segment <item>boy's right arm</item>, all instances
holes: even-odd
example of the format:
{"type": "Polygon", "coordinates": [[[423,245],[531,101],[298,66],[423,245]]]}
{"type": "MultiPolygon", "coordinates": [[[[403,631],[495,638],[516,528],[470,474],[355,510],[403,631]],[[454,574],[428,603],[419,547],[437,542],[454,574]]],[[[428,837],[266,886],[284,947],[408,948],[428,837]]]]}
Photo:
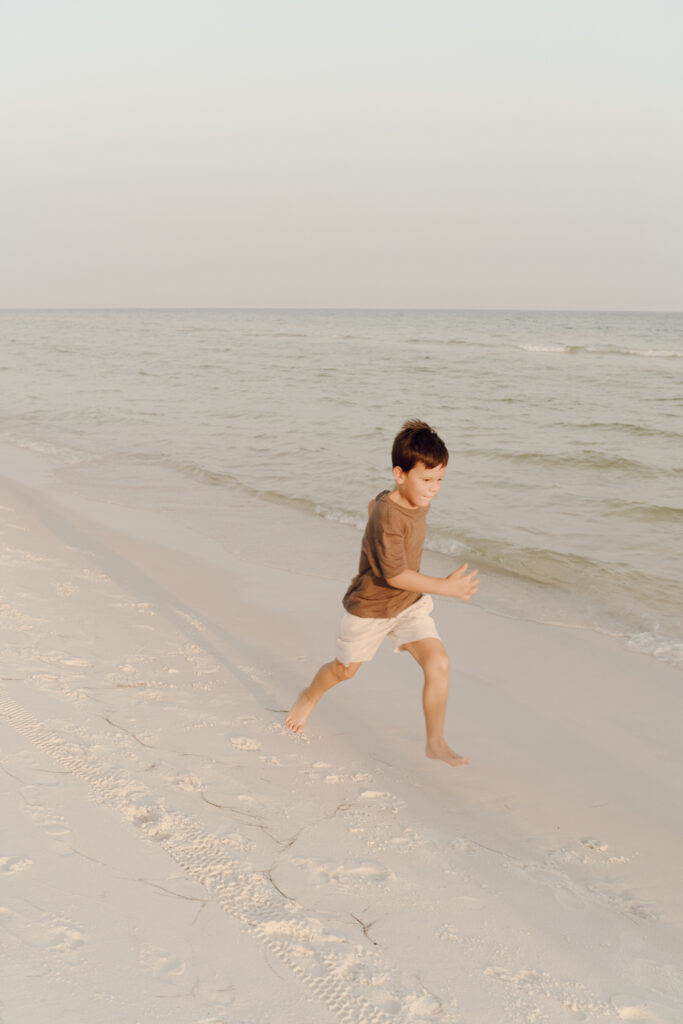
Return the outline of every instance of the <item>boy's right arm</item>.
{"type": "Polygon", "coordinates": [[[387,583],[394,588],[414,592],[456,597],[466,601],[476,594],[478,587],[478,570],[473,570],[467,574],[468,564],[466,563],[445,578],[427,576],[414,570],[407,569],[393,577],[387,579],[387,583]]]}

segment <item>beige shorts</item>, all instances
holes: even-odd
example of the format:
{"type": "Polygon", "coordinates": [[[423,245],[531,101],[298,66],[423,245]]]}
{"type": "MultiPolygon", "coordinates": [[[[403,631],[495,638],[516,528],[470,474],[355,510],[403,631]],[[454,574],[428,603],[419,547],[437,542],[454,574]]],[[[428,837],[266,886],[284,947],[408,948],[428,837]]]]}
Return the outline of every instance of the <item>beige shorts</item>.
{"type": "Polygon", "coordinates": [[[440,639],[437,628],[430,614],[433,608],[433,601],[430,595],[424,594],[414,604],[393,618],[362,618],[345,612],[341,621],[336,643],[338,660],[347,666],[355,662],[371,661],[385,637],[391,637],[395,653],[399,652],[402,646],[408,643],[428,638],[440,639]]]}

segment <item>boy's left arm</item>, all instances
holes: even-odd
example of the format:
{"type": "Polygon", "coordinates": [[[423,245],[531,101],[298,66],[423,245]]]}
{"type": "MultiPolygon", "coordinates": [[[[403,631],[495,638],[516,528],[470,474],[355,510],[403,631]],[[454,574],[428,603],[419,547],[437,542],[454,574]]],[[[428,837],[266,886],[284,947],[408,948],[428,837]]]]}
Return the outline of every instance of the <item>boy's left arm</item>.
{"type": "Polygon", "coordinates": [[[426,576],[420,572],[408,569],[403,570],[393,577],[385,577],[388,584],[397,589],[415,592],[454,597],[467,601],[476,594],[478,587],[478,570],[474,570],[467,573],[468,565],[466,563],[444,578],[426,576]]]}

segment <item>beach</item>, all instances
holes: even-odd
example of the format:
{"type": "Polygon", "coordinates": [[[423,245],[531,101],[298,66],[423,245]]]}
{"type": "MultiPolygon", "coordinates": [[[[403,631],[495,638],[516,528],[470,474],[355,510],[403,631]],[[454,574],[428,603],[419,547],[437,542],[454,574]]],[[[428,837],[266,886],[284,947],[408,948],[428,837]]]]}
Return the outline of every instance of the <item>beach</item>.
{"type": "Polygon", "coordinates": [[[184,4],[11,4],[3,17],[4,135],[0,333],[0,1024],[683,1024],[683,237],[681,4],[236,4],[184,4]],[[360,670],[388,614],[393,635],[360,670]],[[421,439],[402,451],[401,433],[416,429],[421,439]]]}
{"type": "Polygon", "coordinates": [[[227,546],[157,509],[101,501],[53,486],[52,474],[17,450],[0,484],[3,668],[0,694],[2,829],[2,973],[0,1017],[4,1024],[97,1020],[107,1024],[319,1024],[323,1022],[508,1024],[630,1021],[677,1024],[683,1002],[682,676],[677,668],[594,628],[506,615],[476,603],[437,600],[436,621],[451,656],[452,678],[446,737],[472,764],[455,770],[425,758],[419,677],[412,660],[385,648],[355,679],[338,687],[317,707],[302,738],[283,727],[286,710],[330,651],[345,583],[356,567],[358,534],[347,525],[292,510],[279,519],[279,544],[310,552],[296,568],[269,550],[257,557],[248,542],[227,546]]]}
{"type": "Polygon", "coordinates": [[[3,806],[1,1024],[92,1020],[110,1024],[322,1024],[423,1024],[560,1024],[625,1020],[677,1024],[683,1003],[682,792],[683,565],[680,545],[681,315],[373,310],[33,310],[0,313],[0,498],[2,670],[0,694],[3,806]],[[434,617],[452,660],[446,739],[472,763],[457,770],[425,758],[420,675],[412,659],[384,646],[373,662],[325,697],[298,738],[283,727],[286,713],[320,664],[332,658],[343,593],[356,570],[367,502],[391,483],[390,440],[408,415],[421,415],[439,430],[452,454],[443,487],[429,512],[423,571],[443,577],[466,560],[480,571],[481,587],[472,603],[437,598],[434,617]]]}

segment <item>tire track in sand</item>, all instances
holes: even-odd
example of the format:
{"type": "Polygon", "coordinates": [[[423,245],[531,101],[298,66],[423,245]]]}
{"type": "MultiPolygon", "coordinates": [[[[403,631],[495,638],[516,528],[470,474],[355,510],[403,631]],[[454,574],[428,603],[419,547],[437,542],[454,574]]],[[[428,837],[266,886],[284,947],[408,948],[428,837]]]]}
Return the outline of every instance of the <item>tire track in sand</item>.
{"type": "MultiPolygon", "coordinates": [[[[436,1009],[434,997],[411,979],[409,983],[400,969],[391,965],[376,952],[351,943],[346,937],[335,935],[281,893],[262,872],[235,858],[235,845],[210,834],[189,817],[166,808],[147,786],[117,767],[116,771],[102,763],[91,763],[75,754],[67,741],[44,725],[0,687],[0,713],[10,727],[90,786],[93,801],[115,808],[123,821],[134,825],[149,839],[158,842],[177,865],[213,897],[222,910],[245,925],[253,937],[294,974],[296,978],[344,1024],[427,1024],[436,1009]],[[359,989],[373,991],[385,1008],[372,1003],[359,989]],[[378,989],[372,979],[384,978],[383,987],[378,989]]],[[[440,1012],[439,1019],[445,1024],[453,1019],[440,1012]]]]}

